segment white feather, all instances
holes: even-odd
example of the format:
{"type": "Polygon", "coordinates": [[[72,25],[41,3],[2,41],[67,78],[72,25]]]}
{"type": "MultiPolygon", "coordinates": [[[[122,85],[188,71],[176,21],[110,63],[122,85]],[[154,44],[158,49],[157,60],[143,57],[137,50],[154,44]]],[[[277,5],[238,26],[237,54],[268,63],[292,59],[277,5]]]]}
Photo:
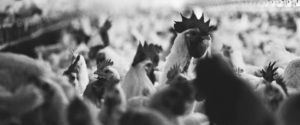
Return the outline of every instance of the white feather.
{"type": "Polygon", "coordinates": [[[145,69],[143,68],[143,64],[139,64],[135,67],[131,67],[127,74],[126,75],[121,85],[125,93],[127,99],[128,99],[135,96],[139,96],[143,95],[143,91],[145,90],[149,90],[150,94],[156,93],[155,92],[156,90],[154,86],[147,75],[145,69]]]}
{"type": "Polygon", "coordinates": [[[188,51],[187,46],[185,42],[184,35],[182,34],[178,34],[177,38],[175,39],[174,44],[171,49],[171,53],[167,56],[166,62],[162,71],[162,74],[160,80],[162,81],[158,82],[161,84],[157,86],[162,86],[166,83],[167,79],[167,74],[171,67],[173,67],[175,65],[179,65],[181,69],[187,64],[191,57],[190,56],[188,51]]]}

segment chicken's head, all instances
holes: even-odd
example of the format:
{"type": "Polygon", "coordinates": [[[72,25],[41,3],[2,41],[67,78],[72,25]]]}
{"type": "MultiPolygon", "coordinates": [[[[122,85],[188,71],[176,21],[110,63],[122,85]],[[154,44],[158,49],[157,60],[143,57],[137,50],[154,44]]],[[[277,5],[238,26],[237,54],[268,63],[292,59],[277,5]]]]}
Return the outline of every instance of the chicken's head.
{"type": "Polygon", "coordinates": [[[150,80],[153,82],[155,81],[154,74],[154,70],[155,72],[157,65],[158,67],[159,59],[159,54],[162,50],[162,47],[158,45],[152,44],[148,44],[146,41],[143,46],[141,43],[139,43],[137,51],[132,64],[133,67],[143,67],[145,70],[150,80]]]}
{"type": "Polygon", "coordinates": [[[97,69],[94,73],[98,75],[98,78],[96,79],[105,79],[106,81],[110,81],[116,83],[118,83],[120,80],[120,76],[116,69],[115,69],[112,67],[113,63],[114,62],[110,59],[106,59],[100,62],[98,62],[97,69]]]}
{"type": "Polygon", "coordinates": [[[284,87],[279,84],[275,81],[276,70],[279,68],[273,66],[277,63],[275,62],[270,62],[268,66],[267,66],[263,69],[261,71],[262,74],[264,79],[263,82],[262,86],[258,86],[257,91],[261,94],[263,99],[265,103],[270,109],[272,111],[276,111],[277,109],[286,97],[286,93],[284,91],[284,87]]]}
{"type": "Polygon", "coordinates": [[[72,63],[68,68],[68,69],[64,71],[63,75],[67,76],[70,83],[74,86],[77,84],[78,84],[77,76],[78,72],[78,67],[79,69],[78,63],[80,59],[80,58],[79,54],[75,59],[73,59],[74,61],[72,63]]]}
{"type": "Polygon", "coordinates": [[[191,56],[196,58],[201,57],[206,53],[211,43],[211,38],[210,33],[215,30],[216,30],[216,26],[210,26],[210,18],[209,20],[205,22],[204,20],[204,16],[203,13],[200,19],[197,19],[197,18],[194,12],[192,12],[192,14],[190,18],[185,17],[182,15],[181,14],[182,22],[179,22],[175,21],[174,28],[178,33],[181,33],[178,35],[183,35],[184,41],[185,41],[188,48],[189,53],[191,56]]]}

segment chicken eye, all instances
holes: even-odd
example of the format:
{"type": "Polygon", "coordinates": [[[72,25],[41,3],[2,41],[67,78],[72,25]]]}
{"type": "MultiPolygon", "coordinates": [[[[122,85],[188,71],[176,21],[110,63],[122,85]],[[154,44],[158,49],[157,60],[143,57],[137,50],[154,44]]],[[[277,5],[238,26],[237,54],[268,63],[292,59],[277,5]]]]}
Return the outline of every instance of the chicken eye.
{"type": "Polygon", "coordinates": [[[74,74],[73,74],[69,75],[70,82],[71,81],[75,81],[76,77],[76,75],[74,74]]]}
{"type": "Polygon", "coordinates": [[[152,63],[148,63],[145,65],[147,68],[151,68],[152,67],[152,63]]]}
{"type": "Polygon", "coordinates": [[[187,34],[191,36],[196,36],[197,34],[197,32],[196,31],[192,31],[187,34]]]}
{"type": "Polygon", "coordinates": [[[111,71],[107,69],[103,71],[105,72],[103,73],[107,74],[111,73],[111,71]]]}

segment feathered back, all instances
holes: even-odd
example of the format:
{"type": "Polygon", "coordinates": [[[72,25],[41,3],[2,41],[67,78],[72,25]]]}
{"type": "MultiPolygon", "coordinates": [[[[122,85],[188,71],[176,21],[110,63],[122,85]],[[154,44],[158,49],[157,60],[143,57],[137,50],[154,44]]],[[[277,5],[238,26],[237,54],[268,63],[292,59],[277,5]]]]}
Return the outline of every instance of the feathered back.
{"type": "Polygon", "coordinates": [[[146,72],[145,67],[146,64],[143,64],[146,59],[150,59],[153,65],[153,67],[157,67],[159,60],[159,55],[158,55],[162,50],[161,46],[156,45],[152,44],[149,44],[145,42],[143,46],[140,42],[138,48],[131,67],[127,73],[121,85],[124,90],[127,99],[128,99],[135,96],[147,96],[152,94],[156,91],[151,81],[146,72]]]}
{"type": "Polygon", "coordinates": [[[288,100],[284,102],[284,103],[281,107],[280,111],[278,113],[278,118],[280,121],[280,125],[296,125],[300,124],[300,120],[298,116],[300,115],[299,105],[300,103],[300,94],[296,94],[296,95],[291,96],[288,100]]]}
{"type": "Polygon", "coordinates": [[[199,61],[196,68],[197,76],[194,82],[194,86],[196,87],[197,91],[197,96],[201,96],[206,99],[205,103],[206,113],[209,118],[210,122],[215,124],[246,125],[273,125],[274,123],[272,115],[268,112],[266,108],[250,87],[242,80],[237,77],[232,70],[228,64],[223,60],[221,56],[217,56],[213,55],[215,56],[205,59],[199,61]]]}

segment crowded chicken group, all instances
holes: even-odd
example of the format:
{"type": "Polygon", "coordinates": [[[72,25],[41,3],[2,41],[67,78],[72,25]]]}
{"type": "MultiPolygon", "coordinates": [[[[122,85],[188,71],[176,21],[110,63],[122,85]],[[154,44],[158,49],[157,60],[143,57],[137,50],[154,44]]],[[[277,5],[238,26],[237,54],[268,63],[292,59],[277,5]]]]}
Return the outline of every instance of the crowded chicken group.
{"type": "MultiPolygon", "coordinates": [[[[107,15],[99,17],[73,14],[67,16],[63,15],[64,18],[72,18],[65,24],[55,20],[49,20],[57,25],[49,27],[47,21],[42,18],[36,19],[45,21],[45,31],[25,37],[36,29],[33,24],[25,25],[13,22],[23,17],[19,12],[10,13],[13,7],[7,7],[7,12],[0,15],[1,28],[0,65],[0,125],[300,125],[300,64],[298,26],[297,14],[284,15],[260,14],[255,15],[250,12],[237,12],[224,17],[218,17],[211,13],[201,12],[197,9],[190,9],[174,14],[174,10],[165,9],[167,12],[143,12],[150,17],[142,17],[138,18],[127,16],[117,18],[112,15],[107,15]],[[166,19],[174,22],[161,21],[166,19]],[[284,44],[281,40],[286,40],[284,44]]],[[[29,16],[35,16],[31,21],[44,14],[43,9],[33,5],[27,10],[31,10],[29,16]]]]}

